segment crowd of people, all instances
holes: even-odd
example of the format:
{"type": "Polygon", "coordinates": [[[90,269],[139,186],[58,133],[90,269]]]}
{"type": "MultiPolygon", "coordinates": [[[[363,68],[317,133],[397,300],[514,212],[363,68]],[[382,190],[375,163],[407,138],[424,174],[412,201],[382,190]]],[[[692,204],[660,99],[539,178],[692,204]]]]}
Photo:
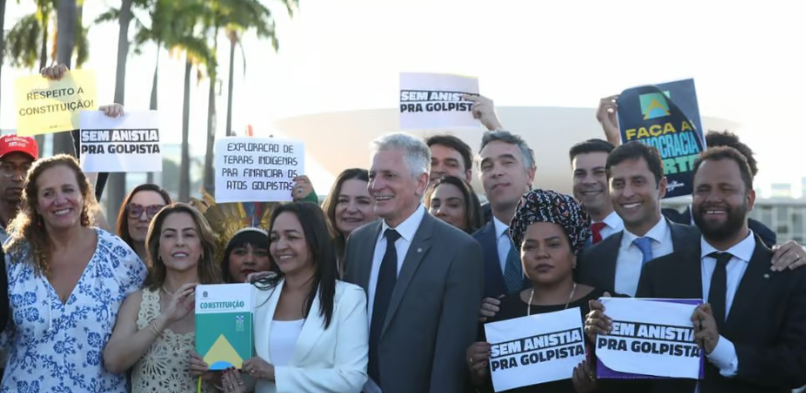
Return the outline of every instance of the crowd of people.
{"type": "MultiPolygon", "coordinates": [[[[602,99],[597,114],[606,138],[581,141],[569,150],[573,196],[541,188],[533,151],[519,135],[503,130],[490,99],[472,96],[473,114],[487,128],[477,154],[456,135],[434,135],[425,140],[403,133],[387,134],[372,142],[369,168],[344,169],[321,205],[308,177],[296,178],[290,203],[268,203],[257,221],[209,200],[175,201],[158,185],[139,184],[124,199],[115,230],[109,229],[97,206],[93,185],[72,156],[39,157],[36,142],[31,137],[0,136],[0,219],[6,284],[0,283],[0,345],[5,361],[0,392],[214,392],[458,393],[494,391],[489,364],[491,348],[483,324],[577,308],[588,340],[610,333],[611,322],[600,298],[619,297],[703,299],[691,318],[699,345],[706,354],[705,379],[599,380],[591,356],[568,372],[569,379],[515,389],[519,392],[789,392],[806,384],[806,251],[796,242],[777,243],[774,231],[747,217],[755,202],[753,179],[757,171],[752,151],[730,132],[707,132],[707,147],[694,167],[692,204],[684,212],[661,209],[667,183],[658,150],[638,142],[620,144],[614,96],[602,99]],[[194,348],[196,284],[251,283],[257,288],[254,315],[254,355],[239,368],[213,372],[194,348]],[[472,178],[479,178],[484,190],[473,190],[472,178]]],[[[110,117],[123,113],[122,106],[104,107],[110,117]]],[[[45,69],[45,77],[58,77],[59,71],[45,69]]]]}

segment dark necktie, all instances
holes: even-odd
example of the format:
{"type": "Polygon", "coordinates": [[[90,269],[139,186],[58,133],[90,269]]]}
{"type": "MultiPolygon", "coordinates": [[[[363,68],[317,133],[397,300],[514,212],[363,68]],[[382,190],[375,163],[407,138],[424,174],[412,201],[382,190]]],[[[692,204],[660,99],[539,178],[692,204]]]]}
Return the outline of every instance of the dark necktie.
{"type": "Polygon", "coordinates": [[[369,349],[368,374],[379,387],[381,386],[379,364],[379,344],[381,332],[383,327],[391,297],[396,283],[398,270],[397,251],[394,243],[401,237],[399,233],[393,229],[387,229],[384,234],[386,238],[386,250],[380,267],[375,290],[371,322],[370,326],[369,349]]]}
{"type": "Polygon", "coordinates": [[[596,244],[601,241],[603,240],[603,238],[601,232],[605,227],[607,225],[603,222],[597,222],[591,224],[592,236],[592,244],[596,244]]]}
{"type": "Polygon", "coordinates": [[[716,259],[716,265],[712,275],[708,297],[708,302],[711,306],[713,316],[716,321],[719,331],[721,331],[727,315],[726,303],[727,289],[727,273],[726,268],[728,263],[733,257],[730,253],[724,252],[715,252],[708,255],[716,259]]]}
{"type": "Polygon", "coordinates": [[[507,258],[505,262],[504,273],[505,283],[507,287],[508,293],[512,293],[520,291],[523,287],[524,278],[520,256],[518,251],[511,239],[507,230],[504,234],[510,243],[510,249],[507,255],[507,258]]]}

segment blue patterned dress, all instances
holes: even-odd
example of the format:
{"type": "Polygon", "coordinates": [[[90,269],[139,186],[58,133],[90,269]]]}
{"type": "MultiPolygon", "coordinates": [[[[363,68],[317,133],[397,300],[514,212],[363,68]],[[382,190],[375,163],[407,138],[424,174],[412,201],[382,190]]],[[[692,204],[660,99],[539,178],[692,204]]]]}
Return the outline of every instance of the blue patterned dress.
{"type": "Polygon", "coordinates": [[[30,257],[28,251],[6,255],[6,266],[8,275],[11,321],[0,337],[0,344],[8,353],[8,360],[0,389],[0,393],[99,393],[104,392],[127,393],[126,374],[110,374],[103,365],[102,353],[114,327],[120,305],[128,294],[141,288],[146,275],[146,267],[134,251],[118,237],[101,229],[96,229],[98,240],[96,251],[67,301],[64,305],[46,277],[36,276],[32,265],[23,261],[30,257]]]}

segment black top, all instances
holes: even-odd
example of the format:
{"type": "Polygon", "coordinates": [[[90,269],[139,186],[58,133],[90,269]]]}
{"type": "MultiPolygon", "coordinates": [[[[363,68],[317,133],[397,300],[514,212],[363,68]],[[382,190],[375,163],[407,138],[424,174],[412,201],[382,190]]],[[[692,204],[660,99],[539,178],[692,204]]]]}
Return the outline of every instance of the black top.
{"type": "MultiPolygon", "coordinates": [[[[499,307],[499,311],[496,316],[489,319],[487,323],[518,318],[527,316],[527,303],[520,298],[520,293],[514,293],[502,298],[499,307]]],[[[571,379],[563,380],[509,390],[506,392],[519,393],[576,393],[571,379]]],[[[601,298],[605,291],[600,289],[594,289],[587,295],[579,299],[568,304],[568,309],[579,307],[582,319],[589,313],[589,300],[601,298]]],[[[555,312],[565,310],[567,306],[564,304],[550,306],[532,305],[529,307],[531,315],[555,312]]],[[[486,342],[485,330],[483,328],[479,330],[480,341],[486,342]]],[[[486,391],[492,391],[492,383],[488,377],[486,391]]]]}

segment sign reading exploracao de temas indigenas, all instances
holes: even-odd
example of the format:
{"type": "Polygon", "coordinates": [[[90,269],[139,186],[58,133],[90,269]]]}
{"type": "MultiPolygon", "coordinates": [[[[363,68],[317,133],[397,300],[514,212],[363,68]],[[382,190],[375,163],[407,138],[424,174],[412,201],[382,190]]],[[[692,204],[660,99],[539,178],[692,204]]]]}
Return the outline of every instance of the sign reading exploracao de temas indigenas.
{"type": "Polygon", "coordinates": [[[198,285],[195,290],[196,338],[196,350],[212,370],[221,370],[231,367],[240,368],[244,360],[251,358],[253,354],[253,328],[252,323],[254,306],[253,301],[254,286],[250,284],[218,284],[214,285],[198,285]]]}

